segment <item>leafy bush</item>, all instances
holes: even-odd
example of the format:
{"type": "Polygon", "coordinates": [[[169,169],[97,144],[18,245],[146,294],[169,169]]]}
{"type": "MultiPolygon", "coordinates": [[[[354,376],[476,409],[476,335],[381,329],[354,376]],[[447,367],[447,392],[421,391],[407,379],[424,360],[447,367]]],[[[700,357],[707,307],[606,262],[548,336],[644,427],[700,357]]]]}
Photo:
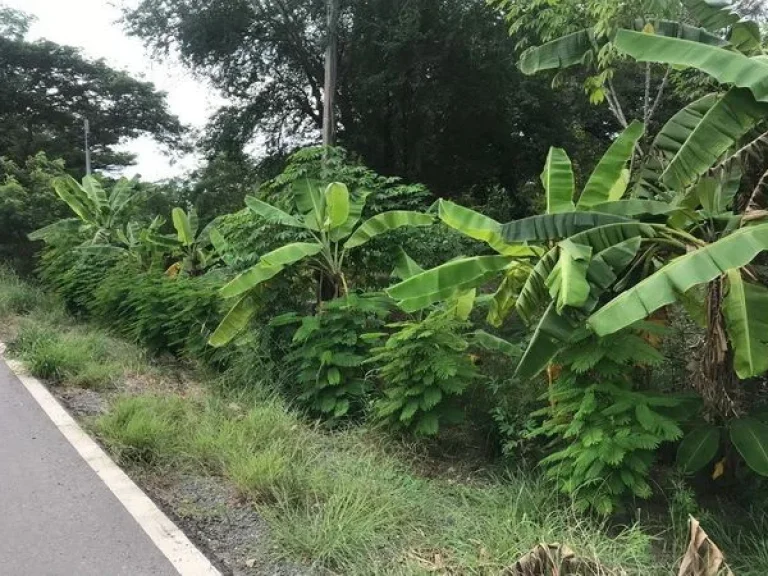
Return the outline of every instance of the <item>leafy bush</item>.
{"type": "Polygon", "coordinates": [[[188,353],[197,357],[205,358],[212,353],[206,346],[209,331],[218,323],[220,303],[217,291],[219,280],[210,276],[170,278],[150,273],[140,273],[132,267],[115,267],[95,291],[90,309],[97,320],[114,327],[116,331],[156,352],[188,353]]]}
{"type": "Polygon", "coordinates": [[[561,491],[574,497],[577,507],[585,510],[590,508],[604,514],[613,512],[626,496],[650,498],[652,491],[647,479],[657,449],[662,443],[679,439],[683,435],[672,410],[681,404],[681,400],[672,396],[664,396],[634,389],[632,377],[635,367],[659,365],[664,357],[640,335],[631,331],[624,331],[604,339],[590,336],[571,346],[559,356],[561,372],[543,398],[549,405],[534,415],[547,417],[541,427],[534,432],[552,438],[559,449],[541,461],[549,477],[555,480],[561,491]]]}
{"type": "MultiPolygon", "coordinates": [[[[369,350],[369,345],[362,336],[383,326],[383,319],[389,312],[388,300],[376,295],[362,296],[350,295],[323,304],[317,315],[300,318],[301,323],[293,337],[293,349],[286,358],[296,371],[299,388],[298,400],[313,412],[331,420],[335,420],[361,408],[366,386],[363,366],[369,350]]],[[[295,314],[276,318],[273,324],[297,321],[295,314]]]]}
{"type": "Polygon", "coordinates": [[[384,398],[377,401],[375,407],[377,416],[396,428],[405,427],[421,435],[436,435],[443,421],[455,423],[463,419],[463,411],[455,404],[456,397],[462,394],[473,379],[477,377],[477,371],[467,351],[469,344],[460,333],[467,323],[456,319],[454,315],[444,312],[435,312],[422,321],[411,321],[389,325],[399,330],[389,338],[384,346],[373,349],[370,362],[379,365],[378,373],[382,381],[384,398]]]}

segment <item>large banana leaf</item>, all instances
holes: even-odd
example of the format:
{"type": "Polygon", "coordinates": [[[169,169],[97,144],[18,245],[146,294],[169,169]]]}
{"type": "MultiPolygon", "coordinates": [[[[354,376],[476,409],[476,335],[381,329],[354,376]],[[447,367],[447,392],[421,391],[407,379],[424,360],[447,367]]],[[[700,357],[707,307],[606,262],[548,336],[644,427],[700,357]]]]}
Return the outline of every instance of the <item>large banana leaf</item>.
{"type": "Polygon", "coordinates": [[[653,32],[659,35],[690,40],[696,42],[718,46],[725,46],[729,44],[725,39],[702,28],[674,21],[654,19],[647,20],[643,18],[639,18],[635,20],[633,28],[637,31],[642,31],[646,30],[649,23],[653,28],[653,32]]]}
{"type": "Polygon", "coordinates": [[[506,256],[526,257],[537,255],[539,250],[520,244],[510,244],[505,242],[501,234],[501,224],[494,220],[480,213],[447,200],[440,199],[438,212],[439,217],[443,223],[469,237],[486,243],[499,253],[506,256]]]}
{"type": "Polygon", "coordinates": [[[456,259],[411,277],[387,289],[387,294],[392,298],[397,301],[399,306],[406,311],[412,312],[449,298],[459,292],[478,287],[510,264],[510,258],[502,256],[479,256],[475,257],[456,259]]]}
{"type": "Polygon", "coordinates": [[[677,66],[695,67],[725,84],[732,84],[738,87],[749,89],[758,102],[768,102],[768,63],[758,58],[750,58],[742,54],[716,47],[685,40],[623,30],[618,30],[614,43],[617,49],[639,61],[664,63],[677,66]]]}
{"type": "MultiPolygon", "coordinates": [[[[652,238],[658,234],[656,226],[631,221],[627,222],[600,226],[569,237],[572,242],[592,247],[594,253],[600,253],[634,238],[652,238]]],[[[540,259],[531,272],[517,299],[516,310],[523,321],[530,324],[532,320],[549,296],[546,286],[546,281],[557,262],[558,254],[557,249],[552,249],[540,259]]],[[[592,261],[598,258],[599,254],[592,261]]]]}
{"type": "Polygon", "coordinates": [[[756,22],[750,21],[740,21],[732,27],[728,40],[735,49],[743,53],[761,53],[762,37],[760,27],[756,22]]]}
{"type": "Polygon", "coordinates": [[[515,307],[516,300],[521,289],[525,283],[532,270],[532,266],[527,261],[520,261],[512,263],[508,266],[503,280],[490,300],[487,318],[488,323],[496,327],[500,327],[506,318],[515,307]]]}
{"type": "Polygon", "coordinates": [[[94,175],[86,175],[83,179],[83,188],[91,202],[99,212],[104,212],[109,208],[109,204],[107,194],[100,182],[94,175]]]}
{"type": "Polygon", "coordinates": [[[313,230],[320,230],[323,226],[326,216],[326,208],[325,199],[320,182],[306,178],[301,178],[293,183],[292,188],[295,202],[299,212],[303,215],[303,219],[307,227],[313,230]]]}
{"type": "Polygon", "coordinates": [[[618,215],[626,217],[655,216],[659,216],[666,215],[680,211],[681,208],[670,203],[661,201],[632,198],[633,199],[622,200],[598,204],[594,206],[594,210],[601,213],[618,215]]]}
{"type": "Polygon", "coordinates": [[[110,210],[113,218],[121,214],[124,209],[130,205],[133,201],[137,199],[141,192],[134,191],[135,179],[131,180],[122,177],[113,187],[110,192],[109,201],[110,210]]]}
{"type": "Polygon", "coordinates": [[[54,223],[34,231],[28,235],[28,238],[33,241],[46,240],[61,235],[69,235],[78,233],[83,225],[83,221],[78,218],[69,218],[60,220],[54,223]]]}
{"type": "Polygon", "coordinates": [[[717,94],[713,93],[704,96],[689,104],[672,116],[657,135],[652,143],[641,171],[637,186],[637,191],[643,191],[645,196],[655,197],[659,191],[661,174],[668,163],[675,156],[705,115],[720,98],[717,94]]]}
{"type": "Polygon", "coordinates": [[[434,223],[434,219],[432,215],[409,211],[389,211],[377,215],[369,219],[360,225],[344,244],[344,249],[350,249],[361,246],[373,238],[381,234],[406,226],[429,226],[434,223]]]}
{"type": "Polygon", "coordinates": [[[768,289],[761,285],[744,281],[738,269],[728,270],[728,291],[723,301],[722,308],[730,341],[734,351],[734,368],[739,378],[744,379],[760,375],[768,371],[768,289]]]}
{"type": "Polygon", "coordinates": [[[340,227],[346,222],[350,214],[350,201],[349,192],[347,186],[341,183],[335,182],[328,185],[325,191],[325,202],[327,209],[327,218],[328,228],[332,230],[340,227]]]}
{"type": "Polygon", "coordinates": [[[403,280],[424,272],[425,270],[401,248],[399,248],[399,252],[396,258],[395,267],[391,276],[403,280]]]}
{"type": "Polygon", "coordinates": [[[618,182],[622,181],[627,164],[633,155],[636,144],[643,135],[645,130],[643,123],[634,120],[612,144],[606,152],[591,175],[577,203],[577,210],[590,210],[597,204],[609,201],[613,190],[618,182]]]}
{"type": "Polygon", "coordinates": [[[546,281],[550,295],[556,304],[556,310],[558,314],[562,313],[566,306],[580,308],[587,300],[591,289],[586,276],[592,253],[592,247],[574,243],[567,239],[559,244],[559,259],[546,281]]]}
{"type": "Polygon", "coordinates": [[[593,48],[594,35],[591,29],[585,29],[556,39],[543,45],[527,49],[521,56],[519,64],[520,69],[524,74],[531,75],[544,70],[566,68],[583,62],[586,54],[593,48]]]}
{"type": "Polygon", "coordinates": [[[172,210],[172,219],[174,227],[177,231],[178,241],[184,246],[189,246],[193,244],[195,240],[194,234],[189,217],[182,209],[177,207],[172,210]]]}
{"type": "Polygon", "coordinates": [[[91,202],[84,189],[70,176],[65,176],[54,180],[54,190],[61,199],[69,205],[70,208],[82,221],[94,224],[97,219],[97,215],[91,202]]]}
{"type": "Polygon", "coordinates": [[[594,212],[569,212],[565,213],[539,215],[518,220],[503,224],[501,229],[503,238],[508,242],[524,242],[528,241],[543,242],[567,238],[575,234],[601,226],[625,222],[630,222],[628,218],[611,214],[602,214],[594,212]]]}
{"type": "Polygon", "coordinates": [[[682,0],[684,5],[695,19],[706,29],[712,31],[719,31],[724,30],[736,23],[741,19],[738,13],[734,12],[732,4],[726,0],[682,0]]]}
{"type": "Polygon", "coordinates": [[[330,231],[329,235],[330,241],[337,242],[351,235],[361,218],[369,193],[370,192],[365,191],[350,195],[349,204],[349,212],[348,217],[344,223],[339,227],[330,231]]]}
{"type": "Polygon", "coordinates": [[[677,258],[635,286],[621,294],[596,312],[588,319],[588,323],[598,335],[605,336],[619,331],[648,316],[660,308],[673,303],[679,299],[679,294],[686,292],[695,286],[709,282],[724,274],[729,270],[739,268],[749,263],[761,252],[768,249],[768,224],[761,224],[753,227],[743,228],[716,242],[677,258]]]}
{"type": "Polygon", "coordinates": [[[664,184],[674,190],[683,190],[711,168],[725,152],[735,144],[758,123],[768,116],[768,103],[756,101],[749,90],[734,87],[708,111],[667,166],[661,177],[664,184]]]}
{"type": "Polygon", "coordinates": [[[730,437],[733,444],[750,468],[762,476],[768,476],[768,425],[754,418],[742,418],[730,422],[730,437]]]}
{"type": "Polygon", "coordinates": [[[254,315],[256,310],[256,306],[253,299],[250,295],[246,295],[239,300],[229,311],[209,339],[209,344],[214,347],[221,347],[228,343],[241,331],[246,327],[249,321],[254,315]]]}
{"type": "Polygon", "coordinates": [[[259,284],[274,277],[287,266],[308,257],[316,255],[324,249],[320,243],[307,243],[297,242],[282,247],[262,256],[258,264],[239,275],[220,290],[222,297],[229,298],[237,296],[252,289],[259,284]]]}
{"type": "Polygon", "coordinates": [[[266,220],[271,223],[279,224],[292,227],[302,228],[306,227],[302,221],[278,208],[251,196],[245,198],[245,205],[252,211],[266,220]]]}
{"type": "MultiPolygon", "coordinates": [[[[582,325],[565,316],[559,315],[555,309],[555,303],[552,301],[540,320],[532,338],[515,372],[516,376],[523,379],[529,379],[535,377],[550,363],[557,353],[576,337],[581,330],[582,325]]],[[[630,265],[641,245],[641,236],[636,236],[607,248],[596,254],[590,263],[587,273],[591,291],[590,299],[595,305],[603,292],[610,288],[621,273],[630,265]]]]}
{"type": "Polygon", "coordinates": [[[541,175],[541,179],[546,195],[546,214],[552,214],[564,212],[573,212],[575,209],[573,200],[575,191],[575,182],[571,162],[566,152],[560,148],[551,147],[548,153],[544,169],[541,175]]]}

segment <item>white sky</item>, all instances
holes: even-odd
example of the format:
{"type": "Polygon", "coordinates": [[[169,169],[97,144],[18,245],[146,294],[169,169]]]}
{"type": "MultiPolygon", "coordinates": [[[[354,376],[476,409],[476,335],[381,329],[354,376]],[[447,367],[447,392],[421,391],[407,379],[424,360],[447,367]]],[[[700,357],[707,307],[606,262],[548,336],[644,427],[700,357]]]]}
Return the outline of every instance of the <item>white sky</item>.
{"type": "MultiPolygon", "coordinates": [[[[223,101],[212,89],[199,80],[194,78],[179,65],[171,62],[153,60],[139,39],[127,36],[118,22],[121,14],[117,3],[110,0],[0,0],[4,4],[34,15],[37,19],[29,31],[28,39],[45,38],[60,44],[80,47],[87,58],[103,58],[112,67],[128,71],[135,77],[154,83],[157,89],[167,92],[169,108],[182,122],[195,128],[201,128],[223,101]]],[[[193,155],[174,159],[164,154],[151,138],[141,138],[126,143],[123,148],[137,155],[137,163],[123,172],[129,177],[139,173],[144,180],[152,181],[182,175],[195,167],[200,160],[193,155]]]]}

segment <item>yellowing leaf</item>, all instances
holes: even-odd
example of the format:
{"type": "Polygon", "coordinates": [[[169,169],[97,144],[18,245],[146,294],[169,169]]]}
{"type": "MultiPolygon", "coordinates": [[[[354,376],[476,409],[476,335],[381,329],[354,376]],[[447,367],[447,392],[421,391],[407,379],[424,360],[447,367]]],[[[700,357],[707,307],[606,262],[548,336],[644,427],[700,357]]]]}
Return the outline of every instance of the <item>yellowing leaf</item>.
{"type": "Polygon", "coordinates": [[[714,469],[712,476],[712,480],[716,480],[720,477],[723,476],[725,469],[726,458],[723,458],[715,464],[714,469]]]}

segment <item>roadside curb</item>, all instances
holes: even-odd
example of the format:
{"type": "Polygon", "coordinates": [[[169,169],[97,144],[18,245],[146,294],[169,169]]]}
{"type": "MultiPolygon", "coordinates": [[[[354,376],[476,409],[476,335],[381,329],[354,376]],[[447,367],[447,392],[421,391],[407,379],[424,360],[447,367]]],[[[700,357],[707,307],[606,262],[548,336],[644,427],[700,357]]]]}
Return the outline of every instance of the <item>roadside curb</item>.
{"type": "Polygon", "coordinates": [[[4,360],[10,369],[65,438],[113,494],[178,572],[182,576],[221,576],[221,572],[209,560],[187,537],[117,465],[95,441],[85,432],[42,382],[28,374],[21,363],[4,357],[5,345],[0,342],[0,359],[4,360]]]}

